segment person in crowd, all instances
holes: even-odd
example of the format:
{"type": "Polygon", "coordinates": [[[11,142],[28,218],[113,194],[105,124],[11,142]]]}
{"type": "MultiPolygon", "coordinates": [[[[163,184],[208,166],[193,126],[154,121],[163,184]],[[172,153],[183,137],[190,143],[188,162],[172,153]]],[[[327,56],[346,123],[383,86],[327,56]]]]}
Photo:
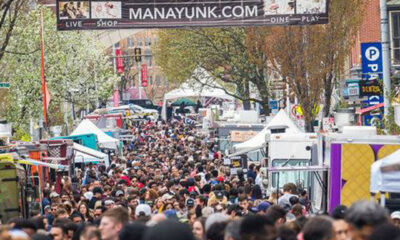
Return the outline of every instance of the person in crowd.
{"type": "Polygon", "coordinates": [[[47,240],[46,236],[58,240],[180,240],[279,240],[346,240],[391,239],[396,240],[400,223],[400,215],[397,210],[390,215],[383,209],[373,202],[358,202],[349,207],[339,206],[333,210],[331,216],[315,216],[310,197],[299,182],[284,184],[282,194],[279,189],[267,189],[264,184],[266,179],[259,165],[251,164],[247,172],[241,169],[234,172],[224,165],[224,157],[219,150],[213,133],[206,134],[198,131],[195,125],[172,118],[168,121],[161,120],[136,122],[128,125],[132,140],[125,141],[120,154],[110,155],[110,165],[82,164],[68,176],[59,173],[44,186],[43,215],[37,207],[32,207],[28,219],[14,218],[0,225],[1,239],[14,240],[18,237],[29,240],[47,240]]]}
{"type": "Polygon", "coordinates": [[[126,224],[120,232],[119,235],[119,240],[141,240],[143,237],[147,229],[147,226],[144,224],[139,222],[136,222],[132,223],[126,224]]]}
{"type": "Polygon", "coordinates": [[[240,235],[242,240],[274,240],[276,237],[276,229],[273,220],[266,216],[260,215],[254,215],[252,216],[244,217],[241,222],[240,227],[240,235]]]}
{"type": "Polygon", "coordinates": [[[379,225],[388,222],[388,216],[387,211],[376,203],[371,201],[360,201],[351,205],[349,209],[346,210],[345,219],[349,226],[349,235],[352,240],[365,240],[369,238],[373,230],[379,225]]]}
{"type": "Polygon", "coordinates": [[[102,216],[100,224],[99,229],[101,233],[101,239],[104,240],[118,240],[118,236],[124,225],[125,224],[129,222],[129,216],[128,212],[125,208],[121,207],[118,207],[107,210],[102,216]]]}
{"type": "Polygon", "coordinates": [[[348,235],[349,228],[348,223],[344,220],[347,208],[346,206],[342,205],[340,205],[335,208],[332,213],[333,223],[333,225],[335,233],[336,240],[347,240],[349,236],[348,235]]]}
{"type": "Polygon", "coordinates": [[[204,218],[199,218],[195,220],[192,227],[194,236],[195,236],[196,240],[205,240],[206,234],[205,227],[205,223],[206,219],[204,218]]]}
{"type": "Polygon", "coordinates": [[[305,225],[302,231],[303,233],[303,239],[306,240],[335,240],[335,235],[333,225],[333,221],[329,217],[323,216],[317,216],[312,218],[305,224],[305,225]]]}
{"type": "Polygon", "coordinates": [[[400,211],[395,211],[390,215],[391,221],[395,226],[400,228],[400,211]]]}
{"type": "Polygon", "coordinates": [[[224,236],[224,240],[239,240],[241,239],[240,234],[240,227],[241,221],[239,220],[235,220],[230,222],[226,225],[224,236]]]}
{"type": "Polygon", "coordinates": [[[54,240],[68,240],[68,234],[67,223],[62,221],[56,220],[54,224],[52,226],[50,232],[50,234],[53,239],[54,240]]]}
{"type": "Polygon", "coordinates": [[[279,196],[278,202],[279,206],[280,206],[286,210],[289,211],[292,205],[290,202],[290,198],[294,197],[298,197],[294,194],[296,194],[297,187],[296,186],[294,183],[288,183],[283,186],[283,194],[280,198],[279,196]]]}

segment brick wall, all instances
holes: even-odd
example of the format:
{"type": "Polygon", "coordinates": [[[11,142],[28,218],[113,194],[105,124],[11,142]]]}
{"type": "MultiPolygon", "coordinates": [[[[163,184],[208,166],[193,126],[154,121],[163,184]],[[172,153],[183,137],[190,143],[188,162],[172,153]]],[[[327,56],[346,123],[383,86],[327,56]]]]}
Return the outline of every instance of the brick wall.
{"type": "Polygon", "coordinates": [[[365,8],[366,6],[365,12],[362,23],[359,30],[357,39],[355,44],[352,50],[350,58],[350,68],[362,65],[361,64],[361,53],[360,46],[362,42],[380,42],[380,13],[379,0],[365,0],[365,8]]]}

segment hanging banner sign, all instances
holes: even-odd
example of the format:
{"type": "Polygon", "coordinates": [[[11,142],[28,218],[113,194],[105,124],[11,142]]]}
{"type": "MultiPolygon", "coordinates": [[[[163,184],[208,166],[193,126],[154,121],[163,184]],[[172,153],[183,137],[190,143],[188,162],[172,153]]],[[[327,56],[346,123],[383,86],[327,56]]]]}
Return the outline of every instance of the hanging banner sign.
{"type": "Polygon", "coordinates": [[[146,64],[142,64],[141,67],[141,81],[142,87],[147,87],[148,81],[148,73],[147,66],[146,64]]]}
{"type": "Polygon", "coordinates": [[[91,0],[81,1],[57,0],[57,30],[111,29],[138,28],[197,27],[208,27],[213,26],[217,27],[228,26],[283,25],[298,25],[323,24],[328,22],[328,0],[206,0],[201,0],[197,1],[185,0],[168,1],[164,0],[140,0],[106,1],[91,0]]]}
{"type": "Polygon", "coordinates": [[[115,50],[116,60],[116,65],[117,71],[118,73],[122,73],[124,72],[123,59],[121,56],[122,54],[121,49],[117,49],[115,50]]]}

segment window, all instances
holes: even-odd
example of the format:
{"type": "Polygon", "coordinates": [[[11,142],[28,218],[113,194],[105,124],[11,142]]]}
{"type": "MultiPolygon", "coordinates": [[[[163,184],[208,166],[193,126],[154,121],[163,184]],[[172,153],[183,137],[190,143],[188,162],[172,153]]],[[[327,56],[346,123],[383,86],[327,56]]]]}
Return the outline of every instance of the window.
{"type": "Polygon", "coordinates": [[[139,36],[139,38],[137,38],[137,46],[142,46],[142,40],[139,36]]]}
{"type": "MultiPolygon", "coordinates": [[[[303,188],[308,187],[309,185],[309,173],[305,171],[280,171],[282,172],[277,172],[272,174],[272,185],[275,189],[279,183],[279,188],[282,188],[284,184],[289,183],[302,184],[303,188]]],[[[275,167],[301,167],[308,166],[310,162],[309,160],[303,159],[276,159],[272,161],[272,166],[275,167]]]]}
{"type": "Polygon", "coordinates": [[[154,45],[157,45],[158,41],[158,37],[154,37],[153,42],[154,45]]]}
{"type": "Polygon", "coordinates": [[[134,41],[132,37],[128,37],[127,40],[128,47],[133,47],[134,45],[134,41]]]}
{"type": "Polygon", "coordinates": [[[152,66],[152,54],[150,49],[146,49],[145,52],[145,60],[149,68],[150,67],[152,66]]]}
{"type": "Polygon", "coordinates": [[[391,32],[391,51],[392,63],[398,65],[400,64],[400,12],[390,12],[390,16],[391,24],[390,22],[391,32]]]}
{"type": "Polygon", "coordinates": [[[151,44],[151,38],[150,37],[146,37],[145,40],[145,46],[150,46],[151,44]]]}

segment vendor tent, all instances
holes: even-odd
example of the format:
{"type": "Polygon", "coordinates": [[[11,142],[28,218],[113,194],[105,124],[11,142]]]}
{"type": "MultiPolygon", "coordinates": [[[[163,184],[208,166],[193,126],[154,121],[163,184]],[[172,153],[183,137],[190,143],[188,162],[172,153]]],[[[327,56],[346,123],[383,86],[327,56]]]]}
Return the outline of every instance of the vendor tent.
{"type": "Polygon", "coordinates": [[[117,150],[119,145],[119,140],[109,136],[96,126],[94,123],[87,119],[84,119],[78,126],[71,134],[71,136],[86,134],[94,134],[97,136],[99,147],[101,147],[113,149],[117,150]]]}
{"type": "Polygon", "coordinates": [[[271,133],[271,129],[285,128],[285,133],[300,133],[302,132],[290,118],[285,111],[286,110],[281,109],[275,117],[267,124],[265,128],[256,135],[250,139],[242,143],[233,146],[235,156],[239,153],[245,153],[262,148],[266,142],[266,135],[271,133]]]}
{"type": "Polygon", "coordinates": [[[73,148],[75,152],[74,162],[76,163],[80,163],[99,162],[104,163],[107,168],[109,165],[109,156],[106,154],[84,146],[76,143],[74,143],[73,148]]]}
{"type": "Polygon", "coordinates": [[[208,72],[201,68],[197,68],[193,73],[190,79],[189,79],[178,88],[171,91],[165,94],[164,97],[162,111],[162,118],[166,121],[166,104],[168,100],[189,97],[211,97],[229,100],[233,100],[234,98],[225,92],[220,85],[218,85],[208,72]],[[214,86],[216,87],[210,87],[210,85],[214,86]]]}
{"type": "Polygon", "coordinates": [[[186,98],[181,98],[177,100],[170,105],[175,106],[180,106],[183,102],[185,106],[196,106],[197,104],[191,100],[186,98]]]}
{"type": "Polygon", "coordinates": [[[371,167],[370,190],[371,193],[386,192],[393,192],[400,193],[400,150],[397,151],[373,163],[371,167]]]}

